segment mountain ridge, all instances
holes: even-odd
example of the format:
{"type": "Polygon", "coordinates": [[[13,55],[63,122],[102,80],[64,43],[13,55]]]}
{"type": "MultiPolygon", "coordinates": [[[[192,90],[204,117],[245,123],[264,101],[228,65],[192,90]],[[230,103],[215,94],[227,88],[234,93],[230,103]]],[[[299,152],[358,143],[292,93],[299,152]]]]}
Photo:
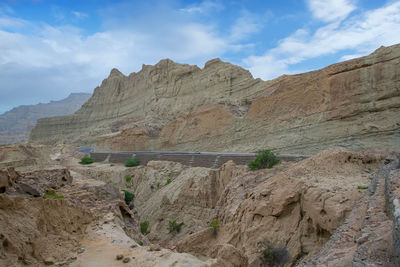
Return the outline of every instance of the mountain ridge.
{"type": "Polygon", "coordinates": [[[334,64],[319,70],[293,75],[284,75],[272,80],[254,79],[249,71],[218,59],[209,60],[202,69],[197,66],[176,63],[168,59],[162,60],[155,65],[144,65],[141,71],[125,76],[116,69],[95,89],[92,97],[73,116],[41,119],[31,133],[31,141],[56,142],[72,142],[78,144],[91,145],[100,150],[119,150],[124,151],[149,150],[239,152],[253,152],[265,146],[281,153],[313,154],[332,146],[343,146],[354,150],[375,149],[384,149],[400,151],[398,134],[400,123],[398,116],[400,105],[400,44],[388,47],[381,47],[370,55],[334,64]]]}
{"type": "Polygon", "coordinates": [[[73,113],[92,95],[85,93],[71,93],[69,96],[61,100],[51,101],[47,103],[41,103],[33,105],[22,105],[14,108],[0,115],[0,144],[7,144],[17,142],[24,142],[28,140],[30,131],[36,123],[36,119],[57,115],[64,115],[73,113]]]}

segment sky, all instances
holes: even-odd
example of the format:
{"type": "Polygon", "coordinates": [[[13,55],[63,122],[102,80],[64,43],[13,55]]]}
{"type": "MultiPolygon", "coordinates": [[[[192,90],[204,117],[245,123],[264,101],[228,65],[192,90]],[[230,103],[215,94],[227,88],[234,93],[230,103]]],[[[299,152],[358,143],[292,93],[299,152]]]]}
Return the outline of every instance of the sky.
{"type": "Polygon", "coordinates": [[[205,62],[216,57],[250,70],[254,77],[269,80],[284,74],[294,74],[322,68],[331,64],[369,54],[379,47],[400,43],[400,0],[256,0],[241,1],[205,0],[201,1],[177,0],[154,0],[138,1],[114,0],[0,0],[0,114],[18,105],[43,103],[64,98],[73,92],[91,92],[109,75],[111,68],[116,68],[126,75],[140,71],[142,64],[153,65],[162,59],[169,58],[176,62],[197,65],[202,68],[205,62]]]}

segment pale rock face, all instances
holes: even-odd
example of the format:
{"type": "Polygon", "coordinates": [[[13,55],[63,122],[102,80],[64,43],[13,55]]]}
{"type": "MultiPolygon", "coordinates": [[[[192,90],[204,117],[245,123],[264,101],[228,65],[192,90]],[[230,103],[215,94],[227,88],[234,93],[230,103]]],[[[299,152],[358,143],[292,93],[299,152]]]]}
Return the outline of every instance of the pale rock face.
{"type": "Polygon", "coordinates": [[[89,144],[101,150],[122,150],[229,151],[255,151],[265,147],[281,153],[296,153],[313,154],[332,146],[342,146],[357,150],[372,149],[376,148],[400,152],[400,44],[389,47],[383,47],[368,56],[332,65],[321,70],[295,75],[284,75],[276,79],[264,82],[253,78],[248,71],[217,59],[210,60],[203,68],[175,63],[170,60],[163,60],[154,66],[144,66],[140,72],[125,76],[115,69],[110,74],[96,90],[91,98],[75,115],[42,119],[31,133],[31,140],[45,142],[74,142],[80,144],[89,144]]]}
{"type": "Polygon", "coordinates": [[[146,236],[151,242],[192,254],[205,256],[217,260],[213,266],[260,266],[260,252],[263,247],[259,245],[267,241],[274,247],[285,246],[290,256],[290,265],[302,256],[306,259],[317,252],[343,222],[365,191],[357,189],[358,185],[369,184],[372,173],[383,163],[386,155],[351,151],[341,148],[337,148],[322,152],[310,158],[297,162],[282,162],[271,169],[249,171],[247,166],[237,166],[230,160],[218,170],[198,167],[192,168],[174,162],[150,161],[147,165],[133,168],[97,163],[92,167],[82,166],[71,167],[74,171],[87,178],[92,177],[130,190],[135,194],[134,209],[137,213],[136,219],[141,222],[149,221],[149,232],[146,236]],[[180,233],[169,233],[169,221],[184,222],[180,233]],[[219,229],[215,235],[210,227],[211,221],[217,217],[219,221],[219,229]],[[126,180],[128,174],[132,179],[126,180]]]}

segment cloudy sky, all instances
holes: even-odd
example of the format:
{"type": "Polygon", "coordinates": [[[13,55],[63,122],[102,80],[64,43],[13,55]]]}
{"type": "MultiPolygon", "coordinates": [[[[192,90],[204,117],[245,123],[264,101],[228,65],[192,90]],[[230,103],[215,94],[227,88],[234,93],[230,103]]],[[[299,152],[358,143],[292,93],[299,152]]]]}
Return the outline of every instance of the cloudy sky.
{"type": "Polygon", "coordinates": [[[400,0],[280,0],[238,1],[208,0],[200,1],[166,0],[161,1],[71,0],[0,0],[0,114],[18,105],[42,103],[63,98],[73,92],[92,92],[109,73],[115,67],[125,74],[140,71],[142,64],[156,64],[160,59],[168,58],[181,63],[195,64],[202,67],[207,60],[217,57],[250,70],[254,76],[267,80],[286,74],[298,73],[321,68],[330,64],[368,54],[379,47],[400,43],[400,0]]]}

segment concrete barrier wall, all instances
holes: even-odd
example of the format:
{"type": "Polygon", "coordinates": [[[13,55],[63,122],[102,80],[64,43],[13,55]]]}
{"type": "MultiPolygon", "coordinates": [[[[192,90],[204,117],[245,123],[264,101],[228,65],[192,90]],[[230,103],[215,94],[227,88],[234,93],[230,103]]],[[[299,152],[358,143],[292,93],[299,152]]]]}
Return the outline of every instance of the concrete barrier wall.
{"type": "MultiPolygon", "coordinates": [[[[89,155],[97,162],[107,161],[113,163],[125,163],[129,158],[136,157],[141,163],[141,165],[146,165],[151,160],[161,160],[178,162],[185,165],[195,167],[199,167],[218,168],[228,161],[231,160],[240,165],[246,165],[255,159],[256,154],[252,153],[242,154],[244,153],[202,153],[180,152],[93,152],[89,155]]],[[[279,158],[286,161],[291,161],[300,160],[309,157],[304,155],[280,155],[279,158]]]]}

